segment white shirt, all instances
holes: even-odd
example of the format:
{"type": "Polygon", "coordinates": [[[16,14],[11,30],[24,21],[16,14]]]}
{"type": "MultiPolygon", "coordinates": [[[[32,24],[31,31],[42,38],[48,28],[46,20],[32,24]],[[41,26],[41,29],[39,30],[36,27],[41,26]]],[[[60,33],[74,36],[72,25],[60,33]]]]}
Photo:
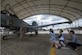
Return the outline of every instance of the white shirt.
{"type": "Polygon", "coordinates": [[[59,40],[64,40],[64,38],[62,34],[61,37],[60,36],[59,40]]]}

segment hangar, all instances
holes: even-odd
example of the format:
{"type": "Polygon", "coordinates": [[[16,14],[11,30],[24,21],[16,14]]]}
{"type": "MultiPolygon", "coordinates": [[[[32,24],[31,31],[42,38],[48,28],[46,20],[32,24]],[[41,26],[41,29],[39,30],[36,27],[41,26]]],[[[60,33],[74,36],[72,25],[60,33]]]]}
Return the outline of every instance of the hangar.
{"type": "MultiPolygon", "coordinates": [[[[1,7],[0,11],[4,11],[4,10],[8,12],[17,16],[18,18],[18,19],[22,20],[28,17],[30,17],[36,15],[43,14],[54,15],[65,18],[66,19],[70,21],[68,22],[72,22],[77,20],[82,19],[82,0],[1,0],[0,3],[0,9],[1,7]]],[[[39,36],[41,37],[29,37],[29,35],[25,36],[24,41],[22,42],[16,41],[18,40],[17,38],[19,37],[16,37],[12,38],[14,37],[10,35],[9,40],[4,40],[6,41],[1,40],[1,45],[2,47],[0,48],[2,51],[1,50],[2,55],[62,55],[60,54],[65,55],[82,55],[81,50],[82,52],[82,46],[79,51],[76,52],[69,49],[67,50],[68,49],[62,50],[63,49],[50,48],[49,37],[45,37],[45,35],[40,35],[42,34],[38,35],[39,36]],[[26,44],[27,43],[29,44],[26,44]]],[[[80,38],[82,43],[82,34],[77,34],[79,38],[79,40],[80,38]]],[[[76,27],[78,28],[73,29],[75,30],[75,29],[79,30],[79,28],[81,28],[82,28],[82,27],[76,27]]],[[[48,36],[47,33],[46,36],[48,36]]],[[[65,36],[67,36],[66,33],[65,36]]],[[[81,31],[82,29],[80,29],[81,31]]]]}

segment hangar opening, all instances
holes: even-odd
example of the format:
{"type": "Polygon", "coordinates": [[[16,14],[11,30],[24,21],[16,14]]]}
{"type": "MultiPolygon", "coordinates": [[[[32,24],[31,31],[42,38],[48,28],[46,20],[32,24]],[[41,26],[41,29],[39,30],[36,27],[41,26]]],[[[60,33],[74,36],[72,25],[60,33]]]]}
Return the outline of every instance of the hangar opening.
{"type": "MultiPolygon", "coordinates": [[[[54,15],[44,14],[38,14],[40,15],[36,15],[28,17],[22,20],[25,22],[31,25],[32,25],[32,22],[34,21],[39,25],[37,26],[43,25],[47,25],[51,24],[55,23],[53,24],[57,23],[69,21],[68,19],[58,16],[54,15]]],[[[52,25],[47,27],[43,27],[43,29],[49,30],[50,28],[57,29],[69,28],[73,28],[82,27],[82,18],[79,19],[74,21],[70,24],[69,23],[56,25],[52,25]]]]}

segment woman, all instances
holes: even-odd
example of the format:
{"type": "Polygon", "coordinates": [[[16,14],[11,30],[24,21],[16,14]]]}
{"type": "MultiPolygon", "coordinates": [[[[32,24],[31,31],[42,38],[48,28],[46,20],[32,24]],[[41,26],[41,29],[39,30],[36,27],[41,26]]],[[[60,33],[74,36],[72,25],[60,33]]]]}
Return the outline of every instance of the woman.
{"type": "Polygon", "coordinates": [[[64,40],[64,38],[63,33],[62,35],[63,30],[60,30],[59,37],[58,35],[59,43],[60,43],[62,47],[66,47],[64,40]]]}
{"type": "Polygon", "coordinates": [[[54,46],[58,48],[60,48],[61,47],[59,43],[57,43],[56,38],[52,29],[48,30],[50,31],[49,36],[50,34],[50,39],[52,47],[54,47],[54,46]]]}
{"type": "Polygon", "coordinates": [[[77,50],[78,50],[78,47],[82,46],[82,44],[80,40],[79,40],[75,34],[76,33],[72,30],[68,33],[70,34],[70,38],[68,44],[66,44],[72,48],[72,49],[77,50]]]}

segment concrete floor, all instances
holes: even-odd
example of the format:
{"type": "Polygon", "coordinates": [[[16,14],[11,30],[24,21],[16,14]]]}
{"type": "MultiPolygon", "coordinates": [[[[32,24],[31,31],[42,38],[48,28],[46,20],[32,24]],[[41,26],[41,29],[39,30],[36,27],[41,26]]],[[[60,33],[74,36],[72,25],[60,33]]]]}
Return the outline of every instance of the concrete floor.
{"type": "Polygon", "coordinates": [[[49,53],[50,47],[49,38],[48,37],[44,37],[43,39],[43,36],[41,37],[42,36],[38,37],[35,36],[34,38],[34,36],[30,37],[32,36],[28,37],[30,36],[25,36],[24,41],[18,41],[18,36],[16,40],[16,37],[12,38],[10,37],[8,40],[2,41],[2,48],[1,46],[2,50],[1,52],[2,54],[0,55],[48,55],[49,53]]]}
{"type": "MultiPolygon", "coordinates": [[[[49,40],[49,35],[45,34],[40,34],[37,36],[33,35],[33,36],[28,35],[24,36],[24,40],[23,41],[19,41],[18,39],[19,37],[18,36],[14,36],[13,34],[13,36],[9,36],[8,39],[9,40],[5,40],[3,41],[2,39],[1,46],[1,55],[50,55],[49,52],[50,54],[50,50],[51,46],[49,40]]],[[[82,47],[80,47],[79,51],[76,52],[70,49],[56,49],[55,55],[82,55],[82,47]]],[[[82,41],[82,35],[78,35],[78,36],[82,41]]],[[[66,37],[69,35],[65,34],[66,37]]]]}

